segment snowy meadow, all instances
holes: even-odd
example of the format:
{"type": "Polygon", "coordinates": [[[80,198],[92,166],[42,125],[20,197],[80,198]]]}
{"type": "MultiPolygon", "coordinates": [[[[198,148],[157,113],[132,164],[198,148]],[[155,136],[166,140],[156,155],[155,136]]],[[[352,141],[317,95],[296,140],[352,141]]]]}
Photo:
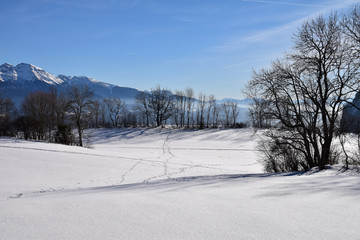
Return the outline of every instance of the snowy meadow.
{"type": "Polygon", "coordinates": [[[262,134],[251,129],[235,129],[223,130],[211,129],[194,131],[163,129],[112,129],[88,130],[92,143],[91,148],[85,148],[7,138],[0,138],[0,239],[225,239],[359,239],[358,232],[360,225],[360,175],[353,172],[339,173],[340,165],[320,172],[270,174],[263,172],[256,146],[262,134]]]}

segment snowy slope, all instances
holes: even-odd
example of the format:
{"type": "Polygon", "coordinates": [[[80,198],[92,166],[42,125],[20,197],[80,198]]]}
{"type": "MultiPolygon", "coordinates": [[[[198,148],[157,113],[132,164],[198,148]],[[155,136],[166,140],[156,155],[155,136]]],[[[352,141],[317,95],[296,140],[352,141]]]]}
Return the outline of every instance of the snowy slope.
{"type": "Polygon", "coordinates": [[[0,239],[223,239],[358,239],[360,209],[360,178],[358,174],[339,174],[335,169],[313,174],[264,174],[256,160],[257,153],[253,151],[259,135],[250,130],[229,130],[183,131],[164,129],[130,129],[126,130],[92,130],[93,149],[75,147],[2,138],[0,142],[0,239]]]}
{"type": "Polygon", "coordinates": [[[40,68],[30,64],[22,63],[20,64],[19,64],[14,68],[17,73],[18,80],[27,81],[34,81],[39,80],[51,85],[60,84],[64,82],[59,78],[47,72],[40,68]]]}
{"type": "Polygon", "coordinates": [[[101,86],[109,88],[113,86],[112,85],[107,83],[104,83],[92,78],[84,76],[71,76],[59,75],[58,77],[63,80],[66,84],[70,86],[75,85],[83,84],[88,85],[101,85],[101,86]]]}
{"type": "Polygon", "coordinates": [[[17,79],[17,74],[15,70],[13,65],[6,63],[2,65],[0,65],[0,81],[2,82],[9,81],[17,79]]]}

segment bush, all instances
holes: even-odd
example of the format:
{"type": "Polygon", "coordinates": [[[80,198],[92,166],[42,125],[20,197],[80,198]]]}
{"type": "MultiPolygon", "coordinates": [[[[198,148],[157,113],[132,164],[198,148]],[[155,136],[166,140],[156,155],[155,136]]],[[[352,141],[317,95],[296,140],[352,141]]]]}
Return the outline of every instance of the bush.
{"type": "Polygon", "coordinates": [[[276,172],[298,171],[302,171],[307,169],[307,164],[301,159],[305,159],[303,153],[291,147],[287,144],[284,144],[281,140],[277,139],[278,140],[263,140],[260,144],[260,150],[263,154],[262,162],[264,166],[265,172],[271,172],[278,173],[276,172]]]}
{"type": "Polygon", "coordinates": [[[68,145],[72,145],[74,142],[74,137],[71,130],[70,126],[64,125],[58,125],[58,130],[56,131],[55,138],[55,142],[58,143],[68,145]]]}
{"type": "MultiPolygon", "coordinates": [[[[259,149],[262,153],[262,157],[261,161],[263,165],[266,172],[271,172],[275,173],[279,172],[300,171],[305,171],[310,168],[307,163],[305,154],[300,150],[301,148],[295,143],[289,144],[289,142],[285,140],[279,139],[270,139],[262,140],[259,144],[259,149]]],[[[339,163],[340,152],[334,145],[330,151],[329,164],[332,165],[339,163]]]]}
{"type": "Polygon", "coordinates": [[[247,127],[246,123],[240,122],[238,122],[235,124],[235,128],[246,128],[247,127]]]}

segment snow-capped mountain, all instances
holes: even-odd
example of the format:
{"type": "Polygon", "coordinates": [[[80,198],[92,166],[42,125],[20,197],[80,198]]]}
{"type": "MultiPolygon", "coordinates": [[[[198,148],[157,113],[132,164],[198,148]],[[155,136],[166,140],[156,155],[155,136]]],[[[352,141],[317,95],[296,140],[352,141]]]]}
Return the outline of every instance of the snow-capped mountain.
{"type": "Polygon", "coordinates": [[[56,76],[47,72],[44,70],[31,64],[21,63],[15,66],[7,63],[0,65],[0,95],[11,98],[16,104],[20,104],[25,97],[30,93],[34,91],[48,91],[51,87],[61,91],[66,91],[66,89],[73,85],[84,84],[88,85],[94,92],[96,98],[117,97],[127,101],[129,103],[133,102],[134,99],[139,90],[132,88],[123,87],[102,82],[89,77],[81,76],[70,76],[60,75],[56,76]]]}
{"type": "Polygon", "coordinates": [[[60,84],[63,83],[63,80],[47,72],[40,68],[30,64],[22,63],[19,64],[15,66],[14,66],[10,64],[6,63],[0,66],[0,78],[3,82],[6,81],[20,81],[18,82],[25,81],[41,81],[50,85],[60,84]]]}

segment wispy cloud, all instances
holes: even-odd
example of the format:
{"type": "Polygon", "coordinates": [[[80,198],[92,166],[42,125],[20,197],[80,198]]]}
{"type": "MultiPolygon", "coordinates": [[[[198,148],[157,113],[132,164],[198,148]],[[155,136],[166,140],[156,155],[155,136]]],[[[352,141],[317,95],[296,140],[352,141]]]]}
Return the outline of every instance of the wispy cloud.
{"type": "Polygon", "coordinates": [[[16,4],[15,4],[9,9],[7,13],[12,15],[16,20],[17,21],[22,22],[26,22],[44,18],[46,18],[50,17],[59,13],[59,9],[52,9],[45,11],[43,11],[41,2],[37,1],[23,1],[16,4]]]}
{"type": "Polygon", "coordinates": [[[39,19],[46,18],[50,17],[57,14],[56,10],[51,12],[41,13],[38,14],[34,13],[35,14],[22,15],[16,19],[17,21],[22,22],[27,22],[39,19]]]}
{"type": "Polygon", "coordinates": [[[220,15],[227,11],[225,7],[219,4],[198,4],[195,1],[190,7],[185,4],[181,4],[178,6],[174,6],[169,4],[155,5],[157,4],[148,5],[152,10],[162,14],[166,14],[171,15],[172,19],[177,21],[189,23],[200,22],[206,22],[210,18],[220,15]]]}
{"type": "MultiPolygon", "coordinates": [[[[238,37],[231,40],[223,44],[214,47],[213,50],[219,52],[223,52],[238,51],[248,47],[248,44],[255,43],[263,42],[275,37],[275,36],[279,37],[279,35],[287,33],[291,33],[291,31],[301,24],[307,18],[304,18],[297,20],[281,26],[273,28],[263,31],[255,33],[250,35],[238,37]]],[[[278,38],[275,40],[278,41],[278,38]]]]}
{"type": "Polygon", "coordinates": [[[71,0],[33,0],[29,1],[23,1],[15,4],[9,12],[11,12],[17,16],[18,16],[17,21],[30,21],[43,18],[47,18],[54,15],[61,13],[63,10],[63,8],[77,8],[85,10],[104,10],[112,8],[116,8],[124,10],[138,6],[142,0],[79,0],[75,1],[71,0]]]}
{"type": "Polygon", "coordinates": [[[140,3],[140,0],[79,0],[75,1],[71,0],[39,0],[39,1],[44,3],[57,5],[59,6],[72,7],[86,9],[106,9],[115,7],[123,9],[127,9],[135,7],[140,3]]]}
{"type": "MultiPolygon", "coordinates": [[[[318,10],[309,12],[305,17],[301,17],[288,23],[275,27],[262,31],[243,36],[235,37],[224,43],[219,45],[212,48],[212,50],[220,52],[237,51],[241,50],[247,47],[247,44],[253,43],[257,43],[265,41],[274,40],[279,41],[279,37],[280,35],[284,36],[286,34],[291,35],[291,32],[295,31],[297,27],[307,20],[318,16],[322,14],[327,14],[332,11],[342,9],[350,6],[356,3],[359,3],[359,0],[348,0],[346,1],[337,1],[327,6],[323,6],[318,10]]],[[[276,4],[279,2],[256,0],[241,0],[248,2],[261,2],[272,3],[276,4]]]]}
{"type": "Polygon", "coordinates": [[[311,7],[319,7],[322,5],[314,4],[305,4],[301,3],[287,2],[272,1],[260,0],[242,0],[242,2],[246,2],[259,3],[274,4],[287,5],[294,6],[311,7]]]}

